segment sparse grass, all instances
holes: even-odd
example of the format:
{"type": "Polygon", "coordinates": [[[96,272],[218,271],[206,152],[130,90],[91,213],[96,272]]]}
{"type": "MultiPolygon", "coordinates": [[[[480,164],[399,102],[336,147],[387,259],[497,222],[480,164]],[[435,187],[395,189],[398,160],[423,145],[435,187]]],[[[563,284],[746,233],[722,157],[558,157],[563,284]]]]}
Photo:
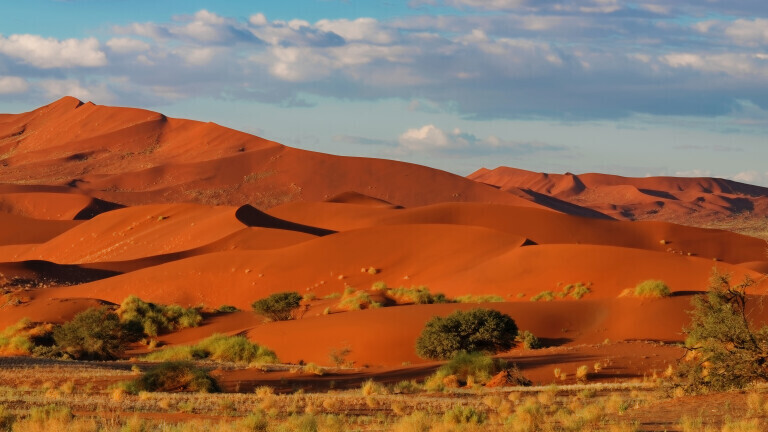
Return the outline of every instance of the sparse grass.
{"type": "Polygon", "coordinates": [[[124,383],[121,388],[133,394],[138,394],[140,391],[157,392],[187,391],[208,393],[219,391],[218,383],[208,375],[208,373],[191,362],[185,362],[164,362],[150,369],[141,376],[131,381],[124,383]]]}
{"type": "Polygon", "coordinates": [[[377,308],[382,307],[381,303],[373,301],[370,297],[370,295],[364,291],[355,291],[353,289],[351,293],[346,291],[338,305],[341,308],[351,310],[357,310],[377,308]]]}
{"type": "Polygon", "coordinates": [[[426,286],[412,286],[408,288],[402,286],[398,288],[386,288],[385,295],[398,303],[428,304],[445,303],[449,303],[450,301],[444,294],[440,293],[432,294],[426,286]]]}
{"type": "Polygon", "coordinates": [[[634,294],[636,297],[659,298],[671,296],[671,292],[669,288],[663,281],[657,280],[647,280],[639,283],[634,290],[634,294]]]}
{"type": "Polygon", "coordinates": [[[503,302],[505,301],[503,297],[496,295],[463,295],[465,296],[456,297],[456,301],[460,303],[478,303],[499,302],[503,302]]]}
{"type": "Polygon", "coordinates": [[[230,336],[215,334],[194,345],[171,347],[156,351],[145,356],[146,361],[172,361],[206,359],[217,361],[247,364],[265,364],[276,363],[278,359],[274,352],[265,347],[250,342],[243,336],[230,336]]]}
{"type": "Polygon", "coordinates": [[[541,301],[551,301],[555,299],[555,294],[551,291],[543,291],[530,298],[530,301],[534,302],[541,301]]]}

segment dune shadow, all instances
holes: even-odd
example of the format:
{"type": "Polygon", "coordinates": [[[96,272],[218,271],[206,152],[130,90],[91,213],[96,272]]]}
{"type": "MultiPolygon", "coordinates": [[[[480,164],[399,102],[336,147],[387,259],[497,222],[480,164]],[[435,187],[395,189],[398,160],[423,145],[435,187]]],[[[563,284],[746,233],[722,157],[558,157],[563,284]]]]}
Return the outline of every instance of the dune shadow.
{"type": "Polygon", "coordinates": [[[573,341],[573,339],[567,338],[538,338],[543,347],[555,347],[560,346],[573,341]]]}
{"type": "Polygon", "coordinates": [[[667,199],[670,200],[679,201],[679,199],[670,193],[669,192],[649,189],[638,189],[641,193],[659,198],[667,199]]]}
{"type": "Polygon", "coordinates": [[[703,291],[683,290],[685,291],[675,291],[670,294],[670,297],[680,297],[693,296],[706,293],[703,291]]]}
{"type": "Polygon", "coordinates": [[[277,218],[261,211],[250,205],[246,204],[237,209],[235,215],[238,220],[249,227],[258,227],[278,229],[293,231],[319,236],[323,236],[336,233],[336,231],[305,225],[277,218]]]}
{"type": "Polygon", "coordinates": [[[126,207],[123,205],[98,199],[93,199],[89,205],[84,208],[76,215],[75,214],[74,220],[88,220],[100,214],[105,213],[109,211],[120,209],[126,207]]]}
{"type": "Polygon", "coordinates": [[[3,270],[6,276],[5,285],[11,287],[20,286],[34,286],[42,284],[69,285],[83,284],[115,276],[122,273],[107,269],[103,269],[89,268],[78,265],[65,265],[39,260],[32,260],[15,263],[4,263],[3,270]],[[30,271],[34,273],[34,277],[24,276],[15,276],[14,268],[27,271],[17,273],[20,274],[26,274],[30,271]]]}
{"type": "Polygon", "coordinates": [[[523,190],[532,197],[534,202],[560,212],[571,215],[608,220],[614,220],[614,218],[596,210],[581,206],[547,195],[528,189],[523,190]]]}

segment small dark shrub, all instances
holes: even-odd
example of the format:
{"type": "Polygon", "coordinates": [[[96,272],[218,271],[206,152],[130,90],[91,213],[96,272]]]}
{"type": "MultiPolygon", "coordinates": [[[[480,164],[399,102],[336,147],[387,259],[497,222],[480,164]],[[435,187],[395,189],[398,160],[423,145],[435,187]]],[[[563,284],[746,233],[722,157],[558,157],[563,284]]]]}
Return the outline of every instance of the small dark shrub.
{"type": "Polygon", "coordinates": [[[525,330],[520,333],[517,338],[517,341],[522,343],[524,348],[529,350],[542,348],[543,346],[541,342],[531,331],[525,330]]]}
{"type": "Polygon", "coordinates": [[[209,393],[221,391],[215,379],[211,377],[208,373],[191,362],[180,361],[178,362],[164,362],[148,370],[140,377],[132,381],[125,383],[124,388],[131,393],[137,393],[141,391],[156,392],[167,392],[184,391],[209,393]]]}
{"type": "Polygon", "coordinates": [[[416,343],[416,351],[420,357],[430,359],[449,359],[461,351],[493,354],[509,350],[514,346],[518,330],[514,320],[507,315],[492,309],[482,309],[478,308],[467,311],[457,311],[445,317],[434,317],[427,322],[416,343]]]}
{"type": "Polygon", "coordinates": [[[124,350],[124,341],[119,317],[106,307],[89,309],[77,315],[70,321],[55,329],[53,336],[59,350],[64,354],[76,359],[91,359],[104,360],[117,358],[124,350]]]}
{"type": "Polygon", "coordinates": [[[292,319],[294,310],[300,306],[301,296],[295,292],[284,292],[270,295],[269,297],[255,301],[252,305],[253,311],[258,314],[263,316],[272,321],[282,321],[292,319]]]}

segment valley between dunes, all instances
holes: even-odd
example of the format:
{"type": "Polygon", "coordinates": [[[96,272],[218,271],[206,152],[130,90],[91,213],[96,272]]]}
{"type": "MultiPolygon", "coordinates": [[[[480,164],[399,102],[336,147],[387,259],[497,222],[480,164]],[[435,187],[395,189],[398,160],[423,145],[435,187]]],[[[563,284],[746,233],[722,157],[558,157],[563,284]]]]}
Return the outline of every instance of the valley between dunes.
{"type": "MultiPolygon", "coordinates": [[[[204,307],[203,325],[158,336],[159,347],[192,344],[215,333],[240,334],[273,350],[283,363],[333,366],[331,352],[345,350],[351,368],[332,380],[357,384],[369,376],[391,381],[428,375],[437,364],[417,357],[414,343],[429,318],[476,307],[493,308],[512,316],[520,329],[532,331],[548,348],[532,351],[518,347],[500,355],[518,364],[525,375],[540,385],[555,381],[554,367],[573,373],[577,366],[602,361],[609,365],[593,379],[611,382],[658,373],[679,359],[692,296],[705,290],[713,267],[739,281],[747,275],[758,282],[749,291],[755,298],[765,295],[766,241],[730,231],[688,226],[749,212],[754,218],[768,216],[768,190],[718,179],[631,179],[602,175],[547,175],[511,169],[482,170],[466,178],[426,167],[393,161],[333,156],[294,149],[210,123],[167,118],[161,114],[136,109],[104,107],[65,98],[32,112],[0,118],[0,329],[27,317],[34,322],[63,323],[91,306],[120,303],[131,294],[155,303],[204,307]],[[306,296],[297,318],[289,321],[267,322],[249,310],[253,301],[286,290],[306,296]],[[396,288],[424,287],[453,299],[472,294],[480,303],[411,304],[406,300],[384,296],[374,285],[396,288]],[[673,293],[667,298],[637,298],[630,293],[638,283],[651,279],[664,281],[673,293]],[[384,307],[345,307],[345,297],[363,292],[384,307]],[[577,283],[590,289],[579,299],[566,294],[577,283]],[[222,305],[235,306],[238,313],[215,312],[222,305]],[[551,301],[532,299],[549,290],[551,301]]],[[[285,379],[287,375],[254,369],[224,372],[223,383],[244,388],[285,379]]],[[[291,378],[311,387],[330,378],[303,375],[291,378]]],[[[751,317],[756,324],[768,318],[768,311],[756,307],[751,317]]],[[[148,349],[135,345],[127,356],[140,356],[148,349]]]]}

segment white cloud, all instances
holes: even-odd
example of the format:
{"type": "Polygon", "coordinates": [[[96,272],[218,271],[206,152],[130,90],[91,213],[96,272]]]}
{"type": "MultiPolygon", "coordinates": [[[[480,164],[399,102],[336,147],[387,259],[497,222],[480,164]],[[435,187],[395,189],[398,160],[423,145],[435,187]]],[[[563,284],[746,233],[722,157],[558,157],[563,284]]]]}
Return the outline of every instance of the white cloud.
{"type": "Polygon", "coordinates": [[[713,173],[709,170],[695,169],[691,169],[693,170],[688,170],[676,171],[673,176],[682,177],[711,177],[713,173]]]}
{"type": "Polygon", "coordinates": [[[70,79],[66,80],[60,80],[51,79],[39,81],[38,85],[49,99],[57,99],[66,96],[72,96],[84,101],[91,101],[98,104],[108,103],[114,100],[114,96],[104,84],[96,84],[91,86],[85,87],[77,80],[70,79]]]}
{"type": "Polygon", "coordinates": [[[29,84],[24,78],[12,76],[0,76],[0,94],[16,94],[23,93],[27,92],[29,88],[29,84]]]}
{"type": "Polygon", "coordinates": [[[730,177],[733,180],[745,183],[756,185],[764,186],[768,186],[768,172],[762,172],[755,170],[749,170],[747,171],[740,172],[730,177]]]}
{"type": "Polygon", "coordinates": [[[493,135],[480,139],[473,134],[464,132],[457,128],[450,131],[446,131],[432,124],[428,124],[418,128],[409,129],[399,136],[398,144],[393,153],[400,154],[423,153],[469,153],[473,154],[494,153],[506,153],[521,156],[539,152],[560,151],[567,150],[563,147],[555,146],[540,142],[533,142],[513,141],[501,139],[493,135]]]}
{"type": "Polygon", "coordinates": [[[143,41],[137,39],[127,38],[113,38],[106,42],[106,44],[112,51],[120,54],[144,52],[150,49],[150,45],[143,41]]]}
{"type": "Polygon", "coordinates": [[[100,50],[100,44],[96,38],[58,40],[54,38],[45,38],[39,35],[23,34],[6,37],[0,36],[0,53],[19,60],[36,67],[45,69],[56,68],[87,67],[95,67],[107,65],[107,58],[104,52],[100,50]]]}
{"type": "Polygon", "coordinates": [[[758,46],[768,44],[768,19],[756,18],[754,19],[740,19],[736,20],[725,28],[724,33],[734,41],[738,43],[750,46],[758,46]]]}
{"type": "Polygon", "coordinates": [[[372,18],[360,18],[353,20],[342,19],[334,20],[320,20],[314,25],[319,29],[328,32],[332,32],[338,34],[347,41],[363,41],[378,44],[391,44],[396,38],[396,32],[391,29],[387,29],[381,26],[377,20],[372,18]]]}

